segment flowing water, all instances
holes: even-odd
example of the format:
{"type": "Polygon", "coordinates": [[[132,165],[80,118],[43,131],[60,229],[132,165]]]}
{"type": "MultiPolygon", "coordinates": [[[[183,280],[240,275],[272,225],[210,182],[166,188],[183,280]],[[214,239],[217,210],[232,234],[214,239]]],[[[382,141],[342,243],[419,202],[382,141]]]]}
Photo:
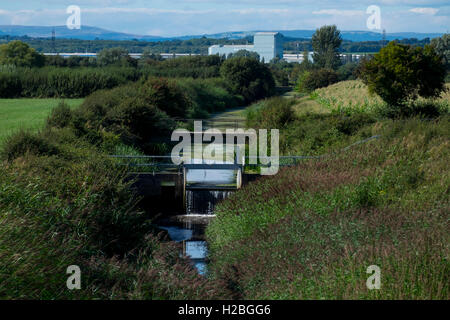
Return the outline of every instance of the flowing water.
{"type": "MultiPolygon", "coordinates": [[[[208,253],[207,244],[205,240],[204,233],[207,225],[214,216],[214,209],[216,204],[230,196],[235,191],[229,190],[236,186],[236,176],[237,172],[235,170],[203,169],[189,169],[186,175],[186,215],[177,216],[171,219],[166,219],[159,224],[161,229],[166,230],[173,241],[179,242],[183,243],[183,254],[189,257],[191,261],[200,274],[205,274],[207,267],[206,258],[208,253]]],[[[195,159],[193,163],[208,163],[208,160],[199,161],[195,159]]]]}

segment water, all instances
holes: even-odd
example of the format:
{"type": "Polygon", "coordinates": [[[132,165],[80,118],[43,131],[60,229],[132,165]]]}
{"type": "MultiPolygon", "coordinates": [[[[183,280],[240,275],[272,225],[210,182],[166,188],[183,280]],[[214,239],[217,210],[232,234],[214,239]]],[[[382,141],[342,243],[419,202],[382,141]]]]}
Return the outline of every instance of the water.
{"type": "Polygon", "coordinates": [[[215,206],[220,201],[225,199],[231,195],[235,191],[217,190],[186,190],[186,213],[189,215],[213,215],[215,206]]]}
{"type": "MultiPolygon", "coordinates": [[[[183,244],[183,254],[189,257],[190,261],[200,274],[204,275],[207,271],[207,264],[206,260],[208,253],[208,247],[204,235],[206,227],[209,222],[214,216],[214,211],[216,204],[230,196],[234,191],[229,189],[236,188],[237,170],[203,169],[189,169],[186,174],[186,215],[178,216],[167,218],[159,222],[160,228],[166,230],[172,240],[183,244]]],[[[209,160],[205,160],[193,159],[191,163],[213,163],[209,160]]]]}
{"type": "Polygon", "coordinates": [[[207,242],[205,241],[204,234],[207,225],[212,216],[194,216],[190,217],[185,215],[186,216],[178,216],[162,220],[158,223],[160,228],[167,231],[171,240],[178,242],[183,244],[183,250],[182,254],[188,257],[193,265],[201,275],[205,275],[207,268],[207,264],[206,260],[208,252],[207,242]]]}

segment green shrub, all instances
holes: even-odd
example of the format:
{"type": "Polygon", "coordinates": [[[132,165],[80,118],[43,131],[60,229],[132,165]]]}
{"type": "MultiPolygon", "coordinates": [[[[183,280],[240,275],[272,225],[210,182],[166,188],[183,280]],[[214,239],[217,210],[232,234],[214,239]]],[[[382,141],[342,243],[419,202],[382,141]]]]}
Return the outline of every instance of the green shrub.
{"type": "Polygon", "coordinates": [[[301,73],[297,80],[295,88],[298,92],[302,93],[309,92],[309,88],[306,87],[307,79],[309,79],[310,75],[310,72],[308,71],[303,71],[305,72],[301,73]]]}
{"type": "Polygon", "coordinates": [[[247,103],[270,96],[274,93],[275,86],[275,82],[269,68],[265,64],[260,62],[256,59],[248,57],[239,57],[235,58],[230,58],[223,63],[221,67],[221,75],[226,81],[233,93],[242,95],[247,103]]]}
{"type": "Polygon", "coordinates": [[[450,107],[449,103],[441,102],[434,100],[430,100],[421,99],[414,101],[410,101],[406,103],[400,108],[397,106],[387,104],[378,106],[378,108],[374,111],[382,117],[393,118],[406,118],[419,116],[425,118],[436,118],[442,115],[449,113],[450,107]]]}
{"type": "Polygon", "coordinates": [[[20,94],[22,90],[22,83],[21,83],[19,75],[15,72],[5,71],[6,72],[2,72],[4,71],[0,72],[0,97],[3,98],[12,98],[20,96],[20,94]]]}
{"type": "Polygon", "coordinates": [[[231,93],[227,90],[225,82],[221,79],[195,79],[185,78],[183,79],[177,79],[177,84],[190,101],[190,104],[187,116],[190,118],[204,119],[209,117],[209,114],[225,110],[227,108],[231,108],[243,105],[244,103],[242,98],[231,93]]]}
{"type": "Polygon", "coordinates": [[[187,113],[187,109],[189,108],[189,102],[184,94],[176,83],[175,81],[162,78],[150,78],[140,86],[140,91],[141,95],[149,105],[152,105],[165,112],[170,116],[175,117],[185,117],[187,113]]]}
{"type": "Polygon", "coordinates": [[[358,67],[358,63],[347,63],[337,68],[338,80],[341,81],[352,80],[356,80],[356,71],[358,67]]]}
{"type": "Polygon", "coordinates": [[[363,80],[368,86],[370,92],[378,94],[386,103],[398,108],[402,108],[408,100],[414,100],[419,96],[427,98],[432,97],[438,97],[445,88],[445,82],[446,68],[441,56],[439,56],[431,46],[420,47],[416,47],[390,42],[387,46],[381,49],[380,52],[374,55],[373,59],[365,60],[362,64],[360,74],[363,80]]]}
{"type": "Polygon", "coordinates": [[[6,138],[3,147],[2,153],[2,157],[10,161],[29,154],[40,156],[49,155],[47,156],[55,155],[59,153],[58,147],[50,143],[38,134],[34,134],[26,131],[20,131],[6,138]]]}
{"type": "Polygon", "coordinates": [[[154,137],[168,135],[173,127],[174,123],[163,111],[159,110],[156,106],[150,105],[142,98],[138,97],[130,97],[122,100],[118,105],[107,111],[106,115],[102,122],[102,126],[107,129],[120,135],[124,143],[143,147],[147,143],[154,137]]]}
{"type": "Polygon", "coordinates": [[[270,129],[276,129],[283,128],[291,122],[294,118],[294,114],[292,106],[296,100],[291,99],[287,99],[282,97],[275,97],[263,101],[252,107],[250,107],[254,109],[247,112],[247,127],[270,129]]]}
{"type": "Polygon", "coordinates": [[[308,73],[308,75],[302,80],[301,87],[307,92],[312,92],[317,89],[327,87],[332,84],[338,82],[338,74],[334,71],[330,69],[320,69],[318,70],[314,70],[308,73]]]}
{"type": "Polygon", "coordinates": [[[336,126],[337,130],[347,135],[351,135],[355,134],[358,130],[368,124],[371,124],[377,121],[371,115],[364,113],[357,113],[350,116],[339,117],[336,126]]]}
{"type": "Polygon", "coordinates": [[[72,112],[70,108],[66,103],[62,102],[57,106],[57,107],[53,109],[50,116],[48,117],[47,122],[47,126],[51,127],[62,128],[66,127],[71,123],[72,119],[72,112]]]}

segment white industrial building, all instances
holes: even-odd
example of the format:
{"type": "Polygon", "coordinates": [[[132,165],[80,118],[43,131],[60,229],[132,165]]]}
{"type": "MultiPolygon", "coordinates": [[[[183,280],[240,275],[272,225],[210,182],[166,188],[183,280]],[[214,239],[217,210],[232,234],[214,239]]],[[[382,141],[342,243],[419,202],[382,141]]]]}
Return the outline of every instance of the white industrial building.
{"type": "Polygon", "coordinates": [[[283,37],[280,33],[276,32],[259,32],[254,35],[254,45],[214,45],[208,48],[208,55],[223,55],[228,56],[229,54],[233,54],[241,50],[246,50],[252,52],[256,52],[260,57],[261,61],[263,60],[267,63],[273,59],[277,57],[281,59],[283,58],[283,43],[282,39],[283,37]]]}

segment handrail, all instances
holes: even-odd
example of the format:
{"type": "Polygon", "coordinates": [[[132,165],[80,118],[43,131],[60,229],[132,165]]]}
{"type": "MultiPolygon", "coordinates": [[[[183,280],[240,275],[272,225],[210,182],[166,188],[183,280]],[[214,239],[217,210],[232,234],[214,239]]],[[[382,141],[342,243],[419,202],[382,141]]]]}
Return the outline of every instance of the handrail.
{"type": "MultiPolygon", "coordinates": [[[[375,139],[379,139],[382,135],[377,135],[358,141],[346,147],[341,149],[336,152],[315,156],[282,156],[276,157],[262,156],[245,156],[245,159],[273,159],[275,158],[279,160],[288,159],[296,160],[307,159],[319,159],[330,156],[338,154],[340,152],[346,151],[353,147],[357,145],[362,144],[375,139]]],[[[171,163],[152,163],[134,164],[136,163],[120,164],[132,167],[179,167],[177,168],[184,167],[191,168],[198,167],[203,170],[208,169],[217,169],[221,166],[224,168],[237,168],[236,164],[235,162],[234,167],[228,163],[229,164],[203,164],[205,163],[197,164],[184,164],[183,162],[179,165],[171,163]]],[[[143,155],[110,155],[109,158],[124,159],[162,159],[183,158],[180,156],[157,156],[149,155],[151,156],[143,155]]],[[[247,164],[250,166],[258,166],[262,167],[267,166],[272,166],[271,162],[266,164],[247,164]]],[[[283,164],[278,161],[280,167],[294,165],[298,162],[296,161],[292,164],[283,164]]],[[[245,166],[245,164],[241,164],[240,167],[245,166]]]]}

